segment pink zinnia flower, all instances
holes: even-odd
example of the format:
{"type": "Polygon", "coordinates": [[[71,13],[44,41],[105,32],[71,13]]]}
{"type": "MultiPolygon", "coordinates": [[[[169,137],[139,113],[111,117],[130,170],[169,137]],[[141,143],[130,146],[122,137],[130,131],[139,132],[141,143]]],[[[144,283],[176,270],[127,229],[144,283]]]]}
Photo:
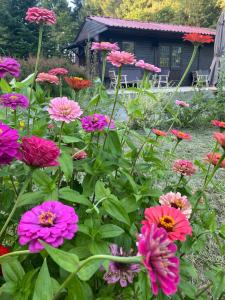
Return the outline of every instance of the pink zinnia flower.
{"type": "Polygon", "coordinates": [[[176,293],[180,278],[179,277],[179,259],[175,255],[177,248],[175,244],[169,239],[166,231],[162,228],[158,228],[154,223],[149,226],[142,226],[141,233],[138,238],[138,254],[144,256],[143,262],[148,272],[150,279],[153,294],[158,296],[159,288],[161,288],[164,294],[169,296],[176,293]]]}
{"type": "Polygon", "coordinates": [[[213,136],[221,146],[225,151],[225,134],[218,132],[214,132],[213,136]]]}
{"type": "Polygon", "coordinates": [[[119,50],[119,48],[117,44],[118,43],[102,42],[92,42],[91,50],[108,51],[115,51],[119,50]]]}
{"type": "MultiPolygon", "coordinates": [[[[216,166],[221,158],[222,155],[219,153],[208,153],[206,157],[205,156],[205,161],[207,161],[209,163],[214,165],[215,166],[216,166]]],[[[225,158],[220,165],[220,168],[225,168],[225,158]]]]}
{"type": "Polygon", "coordinates": [[[134,54],[129,53],[124,51],[113,51],[107,55],[107,61],[111,62],[113,66],[120,67],[125,64],[132,65],[136,62],[134,55],[134,54]]]}
{"type": "Polygon", "coordinates": [[[225,128],[225,122],[217,120],[212,120],[211,123],[213,125],[220,128],[222,132],[225,128]]]}
{"type": "Polygon", "coordinates": [[[175,208],[181,210],[181,211],[189,220],[192,210],[191,205],[186,196],[182,196],[179,192],[176,193],[170,192],[166,194],[161,196],[160,195],[159,202],[160,204],[175,208]]]}
{"type": "Polygon", "coordinates": [[[31,7],[33,8],[28,8],[28,11],[27,9],[25,20],[31,23],[41,24],[52,25],[56,23],[56,16],[54,12],[45,8],[39,7],[31,7]]]}
{"type": "Polygon", "coordinates": [[[17,231],[19,236],[19,241],[20,245],[24,245],[29,244],[29,248],[30,252],[38,252],[44,249],[44,246],[38,241],[41,240],[56,248],[63,244],[65,239],[69,240],[73,238],[75,233],[78,229],[77,223],[78,221],[78,217],[73,207],[68,206],[63,204],[59,201],[49,200],[35,207],[28,211],[23,214],[19,223],[17,231]]]}
{"type": "Polygon", "coordinates": [[[105,114],[105,119],[110,129],[115,129],[115,124],[114,120],[110,120],[110,117],[106,115],[105,114]]]}
{"type": "Polygon", "coordinates": [[[176,99],[175,104],[182,107],[189,107],[190,106],[187,102],[178,100],[177,101],[176,99]]]}
{"type": "MultiPolygon", "coordinates": [[[[138,264],[129,264],[114,262],[110,261],[109,266],[109,270],[105,273],[103,278],[109,284],[114,284],[119,281],[121,288],[126,287],[129,283],[133,283],[134,275],[135,277],[136,273],[140,272],[140,265],[138,264]]],[[[123,249],[123,248],[115,244],[111,244],[110,247],[111,254],[114,256],[122,256],[120,257],[126,256],[124,257],[131,255],[132,251],[129,252],[131,253],[126,253],[123,249]]]]}
{"type": "Polygon", "coordinates": [[[66,75],[68,74],[68,70],[64,68],[54,68],[50,70],[49,69],[48,74],[57,76],[58,75],[66,75]]]}
{"type": "Polygon", "coordinates": [[[2,78],[6,76],[7,74],[8,73],[13,76],[15,77],[19,77],[20,73],[20,65],[14,58],[6,57],[0,57],[0,78],[2,78]]]}
{"type": "Polygon", "coordinates": [[[196,173],[196,168],[192,162],[187,160],[176,160],[174,163],[172,168],[174,172],[175,172],[184,176],[191,176],[196,173]]]}
{"type": "Polygon", "coordinates": [[[176,129],[170,131],[170,132],[177,137],[178,140],[186,139],[187,140],[191,140],[192,138],[190,134],[182,132],[183,131],[175,130],[176,129]]]}
{"type": "Polygon", "coordinates": [[[166,137],[167,135],[167,133],[158,129],[153,128],[152,131],[155,135],[160,136],[166,137]]]}
{"type": "Polygon", "coordinates": [[[88,132],[102,131],[105,130],[103,129],[108,127],[108,124],[106,120],[105,115],[98,114],[94,114],[81,118],[82,127],[86,132],[88,132]]]}
{"type": "Polygon", "coordinates": [[[155,223],[158,227],[162,227],[167,231],[168,235],[168,236],[172,241],[176,240],[185,241],[186,239],[186,235],[192,235],[192,228],[189,222],[183,213],[179,210],[173,207],[165,206],[154,206],[156,207],[152,207],[145,209],[145,216],[146,220],[142,221],[143,225],[150,226],[155,223]]]}
{"type": "Polygon", "coordinates": [[[151,64],[144,62],[144,60],[140,60],[136,62],[135,66],[138,67],[139,67],[146,70],[147,71],[149,71],[155,73],[160,73],[161,71],[161,69],[151,64]]]}
{"type": "Polygon", "coordinates": [[[21,144],[20,151],[20,160],[30,166],[43,168],[44,167],[58,166],[59,164],[57,160],[60,154],[60,150],[53,141],[34,136],[30,137],[24,137],[21,144]]]}
{"type": "Polygon", "coordinates": [[[14,110],[15,110],[19,107],[23,108],[27,108],[29,105],[29,101],[27,97],[21,94],[13,93],[9,93],[11,94],[6,94],[0,95],[0,105],[4,106],[5,107],[9,107],[14,110]]]}
{"type": "Polygon", "coordinates": [[[43,73],[39,73],[36,79],[37,82],[47,82],[49,83],[58,85],[59,84],[59,80],[57,76],[42,72],[43,73]]]}
{"type": "Polygon", "coordinates": [[[88,155],[87,152],[83,151],[85,150],[73,149],[76,151],[73,155],[72,158],[75,160],[82,160],[86,158],[87,158],[88,155]]]}
{"type": "Polygon", "coordinates": [[[4,124],[0,122],[0,166],[3,165],[10,164],[18,155],[20,144],[18,143],[19,135],[17,130],[16,129],[12,129],[7,125],[4,124]]]}
{"type": "Polygon", "coordinates": [[[78,103],[72,100],[70,100],[66,97],[59,97],[52,99],[49,106],[48,111],[50,115],[50,118],[56,121],[60,121],[64,122],[69,123],[80,117],[83,113],[78,103]]]}

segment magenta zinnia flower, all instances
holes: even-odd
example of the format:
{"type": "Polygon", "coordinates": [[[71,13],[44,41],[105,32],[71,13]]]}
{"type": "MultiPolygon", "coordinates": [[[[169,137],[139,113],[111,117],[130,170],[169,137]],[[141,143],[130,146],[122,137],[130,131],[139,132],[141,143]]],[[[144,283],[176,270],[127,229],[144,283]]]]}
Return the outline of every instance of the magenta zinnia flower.
{"type": "Polygon", "coordinates": [[[30,137],[24,137],[21,144],[20,151],[20,160],[27,164],[28,165],[34,167],[41,167],[39,168],[47,167],[56,166],[60,164],[57,162],[57,160],[60,154],[60,150],[53,141],[34,136],[30,137]]]}
{"type": "Polygon", "coordinates": [[[144,256],[144,260],[143,262],[148,272],[150,279],[153,294],[157,295],[159,291],[159,288],[161,288],[164,294],[169,296],[176,293],[179,282],[179,259],[175,255],[177,249],[176,245],[168,239],[167,232],[163,228],[159,228],[154,224],[150,226],[143,226],[140,234],[138,238],[138,251],[140,255],[144,256]]]}
{"type": "Polygon", "coordinates": [[[78,103],[72,100],[70,100],[66,97],[58,97],[56,98],[55,98],[50,101],[50,105],[48,109],[49,115],[50,113],[50,118],[56,121],[60,121],[64,122],[69,123],[80,117],[83,112],[82,111],[78,103]]]}
{"type": "Polygon", "coordinates": [[[188,160],[176,160],[174,163],[172,168],[174,172],[175,172],[183,176],[191,176],[195,174],[196,172],[196,168],[192,162],[188,160]]]}
{"type": "Polygon", "coordinates": [[[17,107],[26,108],[29,106],[29,101],[27,97],[21,94],[13,93],[8,93],[10,94],[6,94],[0,95],[0,105],[4,106],[5,107],[9,107],[14,110],[18,109],[17,108],[17,107]]]}
{"type": "Polygon", "coordinates": [[[106,51],[115,51],[119,50],[119,48],[117,44],[118,43],[102,42],[93,42],[91,48],[91,50],[106,51]]]}
{"type": "Polygon", "coordinates": [[[59,84],[59,80],[57,76],[49,74],[50,73],[41,72],[43,73],[39,73],[36,79],[37,82],[46,82],[57,85],[59,84]]]}
{"type": "Polygon", "coordinates": [[[56,16],[54,12],[45,8],[39,7],[32,7],[27,10],[25,20],[31,23],[41,24],[52,25],[56,23],[56,16]]]}
{"type": "MultiPolygon", "coordinates": [[[[115,284],[113,283],[119,282],[121,287],[126,287],[128,283],[132,283],[135,275],[137,273],[140,271],[140,265],[138,264],[129,264],[114,262],[111,261],[109,264],[109,269],[104,275],[104,280],[109,284],[115,284]]],[[[111,244],[110,247],[111,254],[114,256],[128,256],[130,255],[132,251],[128,254],[123,250],[123,248],[115,244],[111,244]]]]}
{"type": "Polygon", "coordinates": [[[154,65],[147,63],[143,60],[140,60],[136,62],[135,66],[138,67],[139,67],[147,71],[154,73],[160,73],[161,71],[162,70],[154,65]]]}
{"type": "Polygon", "coordinates": [[[84,117],[81,119],[82,127],[86,132],[102,131],[105,130],[103,129],[108,127],[108,123],[106,119],[105,115],[98,114],[94,114],[92,115],[91,115],[84,117]]]}
{"type": "Polygon", "coordinates": [[[68,70],[64,68],[55,68],[50,70],[49,69],[48,74],[57,76],[58,75],[66,75],[68,74],[68,70]]]}
{"type": "Polygon", "coordinates": [[[113,66],[120,67],[125,64],[132,65],[136,62],[134,55],[134,54],[129,53],[124,51],[113,51],[107,55],[107,61],[111,62],[113,66]]]}
{"type": "Polygon", "coordinates": [[[19,241],[20,245],[24,245],[29,244],[29,250],[32,252],[38,252],[45,248],[38,240],[41,240],[56,248],[63,244],[65,238],[69,240],[73,238],[75,233],[78,229],[77,223],[78,221],[78,217],[73,207],[68,206],[63,204],[59,201],[49,200],[35,207],[28,211],[23,214],[19,223],[17,231],[19,236],[19,241]]]}
{"type": "Polygon", "coordinates": [[[18,153],[20,145],[18,142],[19,136],[18,131],[14,129],[12,129],[7,125],[4,124],[0,122],[0,165],[4,165],[9,164],[12,162],[14,158],[17,158],[18,153]]]}
{"type": "Polygon", "coordinates": [[[20,73],[20,65],[14,58],[6,57],[0,57],[0,78],[1,78],[5,77],[7,73],[15,77],[19,77],[20,73]]]}

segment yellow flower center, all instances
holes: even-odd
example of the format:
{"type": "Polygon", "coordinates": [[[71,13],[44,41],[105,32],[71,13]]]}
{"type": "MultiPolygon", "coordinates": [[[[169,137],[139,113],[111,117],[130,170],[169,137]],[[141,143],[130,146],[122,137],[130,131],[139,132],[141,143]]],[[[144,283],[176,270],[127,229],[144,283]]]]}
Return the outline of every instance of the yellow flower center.
{"type": "Polygon", "coordinates": [[[39,223],[44,226],[52,226],[54,223],[54,219],[55,221],[56,216],[55,214],[49,211],[45,212],[44,212],[39,215],[39,223]]]}
{"type": "Polygon", "coordinates": [[[177,208],[178,209],[182,209],[184,206],[181,200],[180,199],[176,199],[172,204],[171,202],[171,207],[177,208]]]}
{"type": "Polygon", "coordinates": [[[19,97],[15,95],[11,95],[13,96],[10,96],[10,100],[17,100],[18,98],[19,97]]]}
{"type": "Polygon", "coordinates": [[[2,128],[1,130],[0,128],[0,134],[4,133],[3,132],[2,128]]]}
{"type": "Polygon", "coordinates": [[[162,227],[167,231],[172,231],[175,224],[175,223],[174,219],[170,216],[164,216],[160,218],[159,223],[160,227],[162,227]]]}
{"type": "Polygon", "coordinates": [[[83,78],[79,77],[73,77],[74,79],[79,80],[83,80],[83,78]]]}
{"type": "Polygon", "coordinates": [[[61,113],[62,111],[63,116],[67,116],[70,115],[72,110],[70,106],[68,105],[69,106],[65,105],[62,107],[61,113]]]}

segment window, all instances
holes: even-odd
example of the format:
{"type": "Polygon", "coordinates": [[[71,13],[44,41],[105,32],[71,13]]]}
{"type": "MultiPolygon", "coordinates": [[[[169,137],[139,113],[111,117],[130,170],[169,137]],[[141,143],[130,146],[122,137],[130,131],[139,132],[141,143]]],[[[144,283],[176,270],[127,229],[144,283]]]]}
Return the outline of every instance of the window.
{"type": "Polygon", "coordinates": [[[123,41],[122,44],[122,50],[130,53],[134,53],[134,42],[132,41],[123,41]]]}
{"type": "Polygon", "coordinates": [[[182,48],[179,46],[172,46],[171,53],[171,68],[176,69],[181,67],[181,60],[182,48]]]}
{"type": "Polygon", "coordinates": [[[169,68],[170,66],[170,47],[168,46],[160,46],[159,49],[159,66],[163,68],[169,68]]]}

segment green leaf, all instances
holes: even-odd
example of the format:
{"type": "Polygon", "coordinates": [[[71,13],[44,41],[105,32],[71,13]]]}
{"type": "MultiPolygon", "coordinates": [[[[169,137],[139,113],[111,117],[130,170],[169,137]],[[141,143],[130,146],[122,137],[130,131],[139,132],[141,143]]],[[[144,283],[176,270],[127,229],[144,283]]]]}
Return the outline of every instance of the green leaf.
{"type": "Polygon", "coordinates": [[[0,83],[0,87],[3,93],[10,93],[12,90],[10,86],[5,79],[1,78],[0,83]]]}
{"type": "Polygon", "coordinates": [[[151,299],[152,295],[149,278],[146,272],[140,272],[138,275],[138,284],[140,291],[141,294],[139,300],[147,300],[151,299]]]}
{"type": "Polygon", "coordinates": [[[110,224],[105,224],[107,225],[102,225],[99,230],[99,232],[101,236],[101,238],[109,238],[116,237],[122,234],[124,231],[123,229],[116,225],[110,224]]]}
{"type": "Polygon", "coordinates": [[[88,106],[89,107],[94,105],[97,104],[100,99],[100,95],[98,94],[95,96],[89,101],[88,106]]]}
{"type": "Polygon", "coordinates": [[[37,171],[36,169],[32,176],[34,181],[37,186],[41,188],[44,192],[50,192],[54,191],[56,187],[55,183],[45,172],[38,169],[37,171]]]}
{"type": "Polygon", "coordinates": [[[110,153],[120,156],[121,156],[122,152],[122,150],[120,140],[117,132],[115,131],[109,131],[107,139],[105,144],[105,148],[104,149],[110,153]]]}
{"type": "Polygon", "coordinates": [[[20,285],[20,288],[22,296],[21,300],[29,300],[30,298],[30,296],[33,290],[34,284],[34,277],[38,271],[39,270],[38,268],[33,270],[32,270],[26,273],[23,278],[20,285]]]}
{"type": "Polygon", "coordinates": [[[109,198],[111,194],[111,191],[107,188],[105,188],[104,183],[101,181],[97,181],[95,187],[95,195],[97,200],[99,200],[103,198],[109,198]]]}
{"type": "Polygon", "coordinates": [[[17,207],[21,207],[21,206],[33,204],[40,203],[42,200],[43,202],[44,193],[39,191],[37,192],[32,192],[24,194],[20,197],[17,207]]]}
{"type": "Polygon", "coordinates": [[[103,206],[107,213],[113,217],[114,218],[128,225],[130,225],[130,220],[128,215],[125,209],[122,205],[120,201],[115,197],[111,196],[112,198],[103,202],[103,206]]]}
{"type": "Polygon", "coordinates": [[[35,74],[33,73],[29,75],[22,81],[20,82],[12,82],[12,86],[15,88],[19,88],[20,89],[28,87],[33,82],[34,76],[35,74]]]}
{"type": "Polygon", "coordinates": [[[47,300],[52,300],[53,298],[53,290],[52,281],[49,272],[47,264],[45,259],[41,268],[38,275],[35,285],[33,299],[31,300],[42,300],[40,299],[47,300]]]}
{"type": "MultiPolygon", "coordinates": [[[[94,274],[98,269],[99,271],[100,266],[103,264],[104,260],[100,259],[95,259],[97,260],[94,260],[87,262],[77,274],[79,278],[83,281],[88,281],[94,274]]],[[[82,263],[81,261],[80,263],[82,263]]]]}
{"type": "Polygon", "coordinates": [[[77,276],[74,276],[74,277],[68,287],[68,294],[66,298],[66,300],[87,300],[85,295],[85,291],[82,283],[77,276]]]}
{"type": "Polygon", "coordinates": [[[67,144],[72,143],[78,143],[82,141],[81,139],[76,137],[70,136],[62,136],[62,141],[67,144]]]}
{"type": "Polygon", "coordinates": [[[8,281],[16,282],[21,281],[25,273],[23,268],[19,261],[17,259],[13,258],[11,258],[11,260],[7,262],[4,262],[1,264],[2,268],[2,272],[5,280],[8,281]]]}
{"type": "Polygon", "coordinates": [[[192,299],[196,299],[195,294],[196,296],[196,290],[192,283],[188,282],[190,281],[184,280],[182,279],[179,286],[183,293],[192,299]]]}
{"type": "Polygon", "coordinates": [[[44,245],[45,249],[51,257],[55,262],[57,264],[65,270],[69,272],[73,272],[76,271],[77,268],[79,263],[79,259],[78,258],[75,254],[71,253],[52,247],[49,245],[43,242],[40,242],[44,245]]]}
{"type": "Polygon", "coordinates": [[[60,157],[59,159],[60,167],[63,172],[65,176],[67,181],[69,181],[71,179],[73,172],[73,160],[71,156],[72,155],[66,154],[68,153],[63,152],[60,157]]]}
{"type": "Polygon", "coordinates": [[[59,198],[75,203],[82,204],[87,206],[91,206],[92,205],[91,203],[84,195],[80,195],[78,192],[71,189],[67,187],[63,188],[62,187],[59,191],[59,198]]]}
{"type": "Polygon", "coordinates": [[[188,277],[188,276],[194,279],[198,279],[198,275],[197,271],[193,265],[192,266],[191,262],[182,260],[180,262],[180,266],[181,274],[186,277],[188,277]]]}

